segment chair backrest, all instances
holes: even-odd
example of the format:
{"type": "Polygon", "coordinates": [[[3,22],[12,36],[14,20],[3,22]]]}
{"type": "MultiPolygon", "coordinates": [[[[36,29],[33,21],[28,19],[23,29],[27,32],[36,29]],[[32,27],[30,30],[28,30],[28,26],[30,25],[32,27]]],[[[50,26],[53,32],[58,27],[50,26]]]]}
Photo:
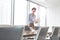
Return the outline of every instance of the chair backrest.
{"type": "Polygon", "coordinates": [[[57,27],[56,27],[53,33],[52,38],[54,36],[58,36],[58,32],[59,28],[57,27]]]}
{"type": "Polygon", "coordinates": [[[52,40],[59,40],[58,35],[59,27],[56,27],[51,38],[49,39],[52,40]]]}
{"type": "Polygon", "coordinates": [[[48,27],[44,27],[46,28],[42,28],[39,34],[38,39],[39,40],[45,40],[45,37],[47,33],[48,29],[48,27]]]}
{"type": "Polygon", "coordinates": [[[0,30],[0,40],[21,40],[22,36],[23,28],[22,26],[17,26],[13,27],[1,27],[0,30]]]}

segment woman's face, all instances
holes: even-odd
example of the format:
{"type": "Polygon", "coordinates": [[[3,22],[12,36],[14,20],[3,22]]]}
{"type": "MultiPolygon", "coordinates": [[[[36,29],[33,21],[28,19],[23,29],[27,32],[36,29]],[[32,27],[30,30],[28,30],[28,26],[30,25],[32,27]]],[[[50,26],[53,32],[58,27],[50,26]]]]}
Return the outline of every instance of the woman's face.
{"type": "Polygon", "coordinates": [[[35,13],[36,11],[37,10],[32,10],[32,13],[35,13]]]}

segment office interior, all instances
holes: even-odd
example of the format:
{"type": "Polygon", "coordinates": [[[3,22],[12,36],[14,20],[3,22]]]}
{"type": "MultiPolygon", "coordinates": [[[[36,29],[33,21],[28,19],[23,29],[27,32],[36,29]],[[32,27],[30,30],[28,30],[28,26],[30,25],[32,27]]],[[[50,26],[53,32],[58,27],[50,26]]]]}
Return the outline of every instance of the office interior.
{"type": "Polygon", "coordinates": [[[0,40],[60,40],[60,0],[0,0],[0,40]],[[31,13],[31,9],[34,7],[37,9],[35,14],[36,14],[37,17],[35,18],[40,18],[40,19],[39,23],[35,24],[36,33],[34,34],[28,34],[30,30],[28,26],[29,25],[28,21],[29,13],[31,13]]]}

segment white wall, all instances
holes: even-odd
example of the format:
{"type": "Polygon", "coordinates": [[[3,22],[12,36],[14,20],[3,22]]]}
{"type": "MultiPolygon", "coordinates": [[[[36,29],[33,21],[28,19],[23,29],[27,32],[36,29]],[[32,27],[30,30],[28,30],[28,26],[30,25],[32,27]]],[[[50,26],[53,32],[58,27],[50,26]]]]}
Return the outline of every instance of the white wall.
{"type": "Polygon", "coordinates": [[[47,26],[60,26],[60,7],[54,6],[47,8],[47,26]]]}

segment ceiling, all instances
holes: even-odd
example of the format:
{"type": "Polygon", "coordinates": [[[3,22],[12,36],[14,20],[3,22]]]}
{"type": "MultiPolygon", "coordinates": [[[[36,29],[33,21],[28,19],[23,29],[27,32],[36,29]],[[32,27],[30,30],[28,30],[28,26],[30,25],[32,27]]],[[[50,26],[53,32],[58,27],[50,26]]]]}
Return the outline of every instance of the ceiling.
{"type": "Polygon", "coordinates": [[[60,0],[46,0],[46,5],[55,6],[60,6],[60,0]]]}
{"type": "Polygon", "coordinates": [[[50,7],[54,6],[59,7],[60,7],[60,0],[31,0],[34,1],[45,6],[50,7]]]}

